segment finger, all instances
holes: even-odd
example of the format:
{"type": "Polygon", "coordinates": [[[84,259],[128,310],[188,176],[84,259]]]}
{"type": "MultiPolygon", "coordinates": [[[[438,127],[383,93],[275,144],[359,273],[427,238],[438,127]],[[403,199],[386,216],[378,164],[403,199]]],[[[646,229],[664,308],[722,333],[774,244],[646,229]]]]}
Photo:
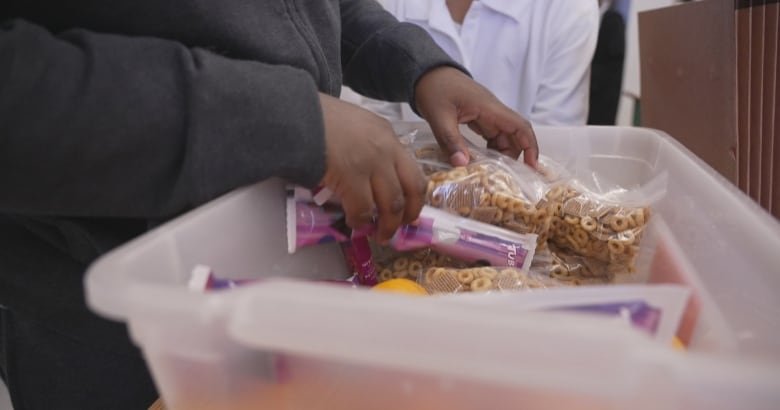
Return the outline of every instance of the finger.
{"type": "Polygon", "coordinates": [[[362,177],[355,178],[347,182],[349,189],[344,192],[341,196],[342,200],[342,206],[345,212],[347,225],[353,229],[358,229],[363,227],[372,222],[375,212],[375,208],[372,189],[368,178],[362,177]]]}
{"type": "Polygon", "coordinates": [[[411,157],[404,152],[401,154],[396,162],[396,170],[403,192],[405,200],[405,207],[402,222],[406,224],[412,223],[417,220],[424,204],[427,185],[425,178],[420,169],[411,157]]]}
{"type": "Polygon", "coordinates": [[[459,124],[455,107],[449,105],[445,108],[441,108],[428,115],[427,119],[437,140],[450,159],[453,166],[464,166],[468,164],[469,160],[469,152],[464,138],[461,134],[458,128],[459,124]]]}
{"type": "Polygon", "coordinates": [[[538,143],[534,132],[530,124],[525,128],[521,128],[517,130],[512,139],[516,146],[522,150],[524,162],[531,167],[536,168],[538,163],[539,152],[538,143]]]}
{"type": "Polygon", "coordinates": [[[371,184],[374,200],[377,207],[378,214],[377,231],[377,239],[380,243],[384,243],[392,237],[401,224],[403,218],[405,207],[405,200],[403,191],[394,166],[390,163],[377,169],[371,180],[371,184]]]}
{"type": "Polygon", "coordinates": [[[501,121],[498,125],[502,135],[507,135],[511,148],[508,149],[513,157],[516,158],[523,152],[524,162],[530,166],[536,167],[539,152],[536,137],[530,123],[522,117],[512,111],[507,110],[507,113],[501,117],[501,121]]]}
{"type": "Polygon", "coordinates": [[[520,155],[520,150],[512,143],[512,139],[506,135],[501,135],[497,136],[494,140],[495,149],[503,153],[512,156],[516,158],[520,155]]]}

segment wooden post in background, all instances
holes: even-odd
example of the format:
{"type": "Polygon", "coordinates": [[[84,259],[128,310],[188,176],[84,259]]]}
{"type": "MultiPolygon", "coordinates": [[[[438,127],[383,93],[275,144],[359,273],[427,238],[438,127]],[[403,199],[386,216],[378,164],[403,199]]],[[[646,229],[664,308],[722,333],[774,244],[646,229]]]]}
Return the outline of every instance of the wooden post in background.
{"type": "Polygon", "coordinates": [[[780,125],[780,83],[778,79],[778,41],[780,22],[780,0],[705,0],[644,12],[639,15],[642,98],[642,125],[666,131],[776,216],[780,217],[780,125]]]}

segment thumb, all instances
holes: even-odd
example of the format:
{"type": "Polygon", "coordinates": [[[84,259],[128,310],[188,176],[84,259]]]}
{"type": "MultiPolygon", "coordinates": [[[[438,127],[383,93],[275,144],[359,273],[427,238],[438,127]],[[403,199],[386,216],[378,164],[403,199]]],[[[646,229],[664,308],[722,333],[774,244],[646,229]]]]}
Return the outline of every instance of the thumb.
{"type": "Polygon", "coordinates": [[[465,139],[460,132],[458,119],[456,109],[440,109],[430,114],[428,120],[434,135],[441,147],[449,157],[452,166],[463,166],[468,165],[470,158],[469,151],[465,139]]]}

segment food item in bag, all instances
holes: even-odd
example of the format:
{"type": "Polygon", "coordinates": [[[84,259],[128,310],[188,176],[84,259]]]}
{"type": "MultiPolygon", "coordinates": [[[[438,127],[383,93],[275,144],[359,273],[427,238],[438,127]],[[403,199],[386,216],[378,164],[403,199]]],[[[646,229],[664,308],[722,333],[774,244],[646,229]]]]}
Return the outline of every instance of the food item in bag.
{"type": "Polygon", "coordinates": [[[468,262],[494,266],[512,267],[527,270],[533,258],[537,236],[533,234],[521,234],[453,215],[425,205],[416,224],[402,226],[390,240],[390,245],[397,251],[412,251],[430,247],[440,253],[468,262]]]}
{"type": "Polygon", "coordinates": [[[462,269],[441,267],[428,268],[419,280],[424,288],[431,293],[445,293],[507,291],[540,289],[557,285],[547,278],[530,274],[526,271],[515,268],[498,268],[487,266],[462,269]]]}
{"type": "Polygon", "coordinates": [[[380,271],[379,276],[380,283],[397,279],[406,279],[415,280],[431,294],[470,292],[513,291],[572,285],[568,282],[559,281],[548,276],[531,273],[526,269],[507,267],[494,267],[467,262],[439,254],[431,249],[418,250],[414,252],[400,252],[387,247],[374,247],[374,257],[380,271]]]}
{"type": "Polygon", "coordinates": [[[550,203],[543,197],[546,187],[538,175],[524,179],[513,173],[511,169],[496,160],[485,159],[464,167],[458,167],[447,170],[438,171],[430,175],[426,196],[427,203],[434,207],[471,219],[501,227],[522,234],[538,234],[538,245],[544,248],[547,238],[551,217],[550,203]]]}
{"type": "MultiPolygon", "coordinates": [[[[396,250],[405,251],[430,248],[462,260],[489,265],[515,267],[527,270],[530,265],[536,246],[536,235],[532,234],[523,235],[487,224],[455,216],[425,205],[416,224],[402,226],[391,239],[390,243],[396,250]]],[[[347,262],[368,261],[365,254],[368,250],[366,237],[372,234],[374,227],[370,226],[353,231],[346,226],[343,212],[339,212],[299,199],[294,191],[288,191],[288,249],[291,253],[300,247],[335,241],[342,242],[352,241],[352,247],[360,245],[360,254],[352,256],[350,247],[346,248],[347,262]]],[[[353,264],[359,277],[370,279],[371,272],[358,270],[362,262],[353,264]]],[[[364,283],[371,284],[370,280],[364,283]]]]}
{"type": "MultiPolygon", "coordinates": [[[[554,188],[546,195],[553,208],[553,217],[550,223],[550,241],[560,250],[556,252],[563,259],[565,254],[587,257],[590,261],[581,259],[579,263],[589,265],[587,269],[595,276],[609,276],[622,273],[632,273],[636,271],[636,260],[640,249],[639,245],[644,231],[650,219],[651,213],[649,206],[633,206],[604,200],[597,195],[572,184],[554,188]]],[[[560,268],[553,275],[564,274],[560,268]]]]}

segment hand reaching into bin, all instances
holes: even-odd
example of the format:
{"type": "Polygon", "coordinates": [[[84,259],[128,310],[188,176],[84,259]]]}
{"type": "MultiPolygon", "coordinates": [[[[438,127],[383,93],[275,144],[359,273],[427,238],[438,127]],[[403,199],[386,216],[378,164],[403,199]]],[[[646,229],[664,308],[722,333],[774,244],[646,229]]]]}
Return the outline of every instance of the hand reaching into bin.
{"type": "Polygon", "coordinates": [[[423,75],[417,83],[415,89],[415,101],[419,112],[429,123],[439,143],[448,155],[454,166],[466,166],[469,161],[469,152],[464,138],[458,130],[458,124],[466,124],[475,132],[483,136],[487,141],[488,147],[514,158],[524,155],[524,162],[530,166],[536,167],[539,152],[535,135],[529,122],[503,104],[489,91],[472,80],[462,72],[451,67],[439,67],[423,75]]]}
{"type": "Polygon", "coordinates": [[[325,127],[326,157],[326,171],[321,184],[331,190],[341,200],[346,216],[347,224],[354,230],[370,223],[377,216],[377,240],[382,241],[389,240],[401,224],[410,223],[418,217],[424,203],[426,183],[420,168],[399,142],[389,122],[367,110],[321,93],[320,97],[325,127]]]}
{"type": "MultiPolygon", "coordinates": [[[[327,156],[327,170],[322,182],[342,200],[349,225],[355,229],[372,222],[373,216],[378,216],[378,240],[383,241],[389,239],[400,225],[417,219],[422,206],[425,187],[423,176],[414,162],[398,142],[389,123],[368,111],[322,94],[320,98],[324,116],[327,156]]],[[[464,138],[458,130],[459,123],[465,123],[488,141],[488,147],[516,159],[522,153],[527,164],[535,167],[538,159],[537,141],[529,122],[502,104],[488,91],[460,71],[451,67],[441,67],[432,70],[422,76],[415,87],[415,99],[420,111],[428,121],[441,147],[448,154],[453,165],[460,166],[469,163],[469,152],[464,138]]]]}

